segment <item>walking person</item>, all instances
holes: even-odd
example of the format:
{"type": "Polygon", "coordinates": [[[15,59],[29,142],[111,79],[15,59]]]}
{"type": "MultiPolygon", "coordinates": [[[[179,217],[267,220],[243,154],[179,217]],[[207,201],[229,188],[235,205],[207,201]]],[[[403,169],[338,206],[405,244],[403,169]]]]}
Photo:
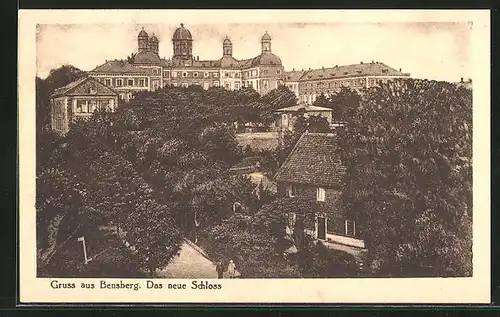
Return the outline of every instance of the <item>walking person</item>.
{"type": "Polygon", "coordinates": [[[229,278],[234,278],[235,276],[235,265],[233,261],[234,260],[230,260],[229,264],[228,265],[228,272],[229,278]]]}
{"type": "Polygon", "coordinates": [[[221,261],[219,261],[218,263],[217,261],[216,269],[218,276],[219,279],[223,278],[223,273],[224,269],[221,261]]]}

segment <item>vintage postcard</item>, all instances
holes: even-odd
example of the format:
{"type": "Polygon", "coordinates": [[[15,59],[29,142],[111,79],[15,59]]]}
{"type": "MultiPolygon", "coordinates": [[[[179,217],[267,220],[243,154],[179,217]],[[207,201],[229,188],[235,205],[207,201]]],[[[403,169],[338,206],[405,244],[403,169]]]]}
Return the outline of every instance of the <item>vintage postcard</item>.
{"type": "Polygon", "coordinates": [[[19,287],[21,304],[46,303],[269,303],[490,303],[490,15],[488,10],[207,10],[20,10],[19,15],[19,287]]]}

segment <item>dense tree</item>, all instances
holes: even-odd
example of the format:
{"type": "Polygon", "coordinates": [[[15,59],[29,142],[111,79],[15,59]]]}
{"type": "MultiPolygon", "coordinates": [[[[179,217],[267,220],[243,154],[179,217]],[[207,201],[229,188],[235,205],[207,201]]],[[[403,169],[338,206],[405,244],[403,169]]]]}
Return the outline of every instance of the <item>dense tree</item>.
{"type": "Polygon", "coordinates": [[[312,105],[324,107],[332,109],[333,121],[339,123],[347,122],[351,120],[354,114],[354,110],[359,104],[360,99],[360,95],[357,91],[347,87],[342,86],[340,90],[327,97],[323,93],[318,97],[312,105]]]}
{"type": "Polygon", "coordinates": [[[339,133],[340,154],[347,168],[346,175],[344,197],[347,207],[359,221],[359,226],[364,228],[365,241],[369,250],[373,269],[381,274],[408,275],[424,274],[442,276],[470,276],[472,272],[472,120],[472,92],[449,83],[414,79],[396,81],[363,91],[358,107],[353,108],[347,124],[339,133]]]}
{"type": "Polygon", "coordinates": [[[55,89],[62,87],[87,75],[86,73],[70,65],[65,65],[56,69],[52,69],[47,77],[43,79],[36,77],[35,81],[36,99],[36,152],[37,168],[45,164],[46,164],[59,139],[57,135],[52,132],[50,126],[50,106],[49,99],[55,89]]]}
{"type": "Polygon", "coordinates": [[[301,277],[300,272],[295,264],[288,263],[276,249],[276,238],[268,232],[256,228],[253,223],[254,217],[240,214],[236,214],[217,225],[208,229],[199,242],[216,261],[222,261],[225,265],[229,260],[233,260],[242,276],[246,278],[286,278],[301,277]]]}

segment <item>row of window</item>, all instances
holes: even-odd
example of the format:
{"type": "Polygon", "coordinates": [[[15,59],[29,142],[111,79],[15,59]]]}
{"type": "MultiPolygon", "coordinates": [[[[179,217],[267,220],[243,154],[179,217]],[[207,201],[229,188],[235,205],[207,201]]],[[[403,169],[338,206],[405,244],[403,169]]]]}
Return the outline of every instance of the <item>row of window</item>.
{"type": "Polygon", "coordinates": [[[148,78],[125,78],[127,79],[119,78],[98,78],[99,81],[105,85],[109,87],[141,87],[147,87],[148,85],[148,78]]]}
{"type": "Polygon", "coordinates": [[[77,100],[75,111],[77,113],[92,113],[100,109],[104,109],[107,111],[113,111],[112,106],[110,100],[77,100]]]}
{"type": "MultiPolygon", "coordinates": [[[[213,81],[212,86],[213,87],[219,87],[220,85],[219,81],[213,81]]],[[[230,83],[225,83],[223,87],[229,90],[232,88],[230,83]]],[[[236,82],[234,84],[234,89],[240,89],[240,83],[236,82]]],[[[187,88],[189,85],[188,83],[181,83],[180,86],[181,87],[187,88]]],[[[209,83],[203,83],[204,88],[207,89],[209,88],[209,83]]],[[[197,82],[194,82],[190,85],[196,85],[201,86],[201,84],[197,82]]],[[[171,84],[175,87],[177,87],[180,85],[177,83],[173,83],[171,84]]]]}
{"type": "MultiPolygon", "coordinates": [[[[254,70],[242,72],[245,77],[257,77],[259,74],[257,70],[255,68],[254,70]]],[[[266,75],[270,74],[269,70],[268,69],[264,69],[260,72],[264,75],[266,75]]],[[[277,69],[276,72],[277,75],[281,75],[282,73],[281,69],[277,69]]]]}
{"type": "Polygon", "coordinates": [[[343,86],[347,86],[360,87],[365,86],[367,80],[363,79],[353,79],[351,80],[336,81],[328,82],[318,82],[314,84],[315,83],[307,83],[303,84],[303,88],[310,88],[308,89],[316,88],[320,89],[327,88],[338,88],[343,86]]]}
{"type": "MultiPolygon", "coordinates": [[[[355,237],[356,235],[356,225],[355,221],[351,220],[345,220],[344,225],[345,223],[345,234],[346,236],[355,237]]],[[[296,223],[296,213],[292,212],[287,215],[288,221],[287,221],[289,226],[293,227],[296,223]]],[[[323,222],[322,225],[326,232],[326,226],[327,218],[323,216],[317,216],[316,218],[316,222],[320,225],[320,222],[323,222]]],[[[324,239],[327,236],[323,236],[324,239]]]]}
{"type": "MultiPolygon", "coordinates": [[[[172,71],[171,73],[171,77],[174,78],[179,77],[179,76],[183,78],[192,77],[196,78],[201,77],[201,73],[197,72],[188,72],[186,71],[182,72],[172,71]]],[[[213,78],[217,78],[219,77],[219,73],[217,72],[213,72],[211,73],[213,78]]],[[[204,72],[203,75],[204,78],[208,78],[210,77],[210,73],[208,72],[204,72]]],[[[169,72],[165,72],[164,75],[164,77],[169,77],[169,72]]]]}
{"type": "MultiPolygon", "coordinates": [[[[316,201],[324,202],[326,198],[326,193],[325,189],[321,187],[317,187],[316,194],[316,201]]],[[[288,187],[288,196],[291,197],[295,197],[297,193],[296,188],[294,184],[290,184],[288,187]]]]}
{"type": "MultiPolygon", "coordinates": [[[[347,87],[351,86],[352,87],[362,87],[366,86],[366,79],[356,79],[337,81],[326,82],[308,83],[303,84],[302,88],[306,89],[319,88],[317,89],[332,88],[339,88],[343,86],[347,87]]],[[[389,79],[373,79],[373,78],[368,81],[370,87],[377,84],[386,83],[389,79]]],[[[289,88],[292,88],[293,84],[288,84],[289,88]]]]}

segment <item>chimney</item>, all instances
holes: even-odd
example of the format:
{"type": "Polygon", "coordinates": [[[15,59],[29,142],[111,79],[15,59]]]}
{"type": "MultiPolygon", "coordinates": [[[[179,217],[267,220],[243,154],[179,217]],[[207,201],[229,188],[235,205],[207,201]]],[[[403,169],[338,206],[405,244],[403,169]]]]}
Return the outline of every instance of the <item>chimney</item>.
{"type": "Polygon", "coordinates": [[[464,81],[462,76],[460,82],[463,83],[464,81]]]}
{"type": "Polygon", "coordinates": [[[399,72],[402,72],[402,68],[399,68],[399,72]]]}
{"type": "Polygon", "coordinates": [[[363,61],[361,61],[360,64],[363,64],[363,61]]]}
{"type": "Polygon", "coordinates": [[[292,71],[295,71],[295,68],[293,68],[292,71]]]}
{"type": "Polygon", "coordinates": [[[469,83],[472,83],[472,79],[470,77],[469,79],[469,83]]]}
{"type": "Polygon", "coordinates": [[[374,61],[372,59],[371,64],[374,64],[374,61]]]}

